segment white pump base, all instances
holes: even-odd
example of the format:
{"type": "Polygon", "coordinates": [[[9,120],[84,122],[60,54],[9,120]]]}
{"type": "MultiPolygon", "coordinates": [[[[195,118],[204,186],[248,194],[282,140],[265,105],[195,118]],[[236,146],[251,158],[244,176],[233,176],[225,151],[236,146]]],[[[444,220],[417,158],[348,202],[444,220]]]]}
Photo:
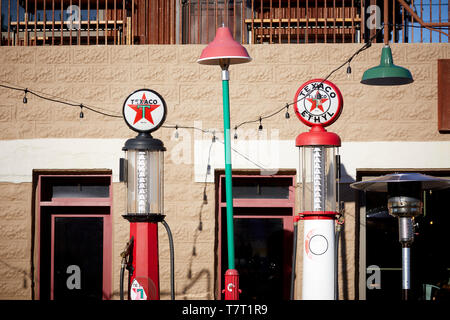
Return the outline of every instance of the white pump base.
{"type": "Polygon", "coordinates": [[[332,219],[320,219],[312,220],[304,220],[303,265],[302,300],[334,300],[335,273],[335,221],[332,219]]]}

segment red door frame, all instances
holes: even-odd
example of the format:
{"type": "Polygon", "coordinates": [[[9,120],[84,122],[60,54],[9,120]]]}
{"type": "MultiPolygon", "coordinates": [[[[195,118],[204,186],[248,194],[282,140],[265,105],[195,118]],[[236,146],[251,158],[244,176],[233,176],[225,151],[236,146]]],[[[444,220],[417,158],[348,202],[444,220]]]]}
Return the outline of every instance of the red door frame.
{"type": "MultiPolygon", "coordinates": [[[[288,178],[293,180],[289,188],[289,195],[288,199],[246,199],[242,198],[238,199],[233,199],[233,207],[264,208],[291,208],[291,215],[243,215],[234,213],[233,218],[260,218],[271,219],[275,218],[283,220],[283,228],[285,232],[283,241],[286,244],[288,237],[286,231],[293,233],[293,218],[295,214],[295,175],[273,175],[269,176],[253,175],[243,175],[233,174],[231,178],[236,179],[242,178],[263,179],[272,178],[272,179],[283,178],[288,178]]],[[[223,275],[226,270],[222,270],[222,248],[222,208],[226,208],[226,204],[225,199],[222,199],[222,181],[226,175],[220,174],[218,178],[218,233],[218,286],[217,299],[221,301],[222,297],[223,275]]],[[[290,274],[291,266],[288,262],[289,260],[289,255],[284,255],[284,267],[283,265],[284,274],[290,274]]],[[[289,290],[289,278],[285,276],[284,283],[285,290],[289,290]]]]}
{"type": "Polygon", "coordinates": [[[85,206],[94,207],[109,207],[109,214],[104,214],[51,214],[51,262],[50,266],[51,270],[50,282],[50,296],[53,300],[53,272],[54,268],[53,261],[54,247],[53,249],[54,237],[53,221],[55,216],[74,217],[78,216],[83,217],[104,217],[103,270],[103,299],[108,301],[111,297],[112,281],[112,191],[112,174],[45,174],[39,175],[37,187],[37,192],[38,196],[37,203],[37,233],[36,238],[38,239],[36,247],[37,259],[37,282],[36,287],[37,299],[40,299],[40,287],[41,245],[40,241],[41,235],[41,207],[66,207],[77,206],[81,207],[85,206]],[[56,198],[49,201],[43,201],[41,191],[43,186],[42,181],[43,178],[97,178],[95,177],[109,178],[109,198],[56,198]]]}

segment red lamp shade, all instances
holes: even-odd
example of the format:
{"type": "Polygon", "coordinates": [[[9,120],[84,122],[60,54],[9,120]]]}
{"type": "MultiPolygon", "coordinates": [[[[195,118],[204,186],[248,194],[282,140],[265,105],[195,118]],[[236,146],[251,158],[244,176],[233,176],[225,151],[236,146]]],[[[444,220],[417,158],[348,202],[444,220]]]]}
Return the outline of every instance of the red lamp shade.
{"type": "Polygon", "coordinates": [[[197,61],[198,63],[208,65],[220,65],[225,64],[229,65],[234,64],[245,63],[251,61],[251,59],[247,51],[241,44],[234,40],[229,29],[226,27],[220,27],[217,31],[214,39],[202,52],[200,57],[197,61]]]}

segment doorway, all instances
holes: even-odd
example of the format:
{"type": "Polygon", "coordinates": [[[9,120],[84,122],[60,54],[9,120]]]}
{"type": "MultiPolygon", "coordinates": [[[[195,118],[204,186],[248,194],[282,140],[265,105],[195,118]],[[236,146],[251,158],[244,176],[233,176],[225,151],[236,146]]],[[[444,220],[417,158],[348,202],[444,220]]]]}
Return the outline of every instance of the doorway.
{"type": "Polygon", "coordinates": [[[36,237],[37,284],[36,291],[38,300],[64,300],[73,299],[94,300],[109,299],[111,295],[112,246],[111,225],[111,207],[112,201],[111,174],[88,174],[58,173],[52,172],[52,174],[43,174],[37,175],[37,191],[36,206],[37,210],[36,237]]]}
{"type": "MultiPolygon", "coordinates": [[[[289,299],[289,284],[291,272],[293,225],[293,218],[295,205],[294,190],[295,174],[284,174],[269,176],[253,175],[245,174],[233,174],[233,210],[234,226],[235,266],[239,274],[240,300],[258,300],[269,299],[276,300],[289,299]]],[[[218,259],[219,297],[222,297],[223,276],[228,267],[226,223],[225,176],[221,174],[215,177],[218,181],[218,243],[219,249],[218,259]]]]}

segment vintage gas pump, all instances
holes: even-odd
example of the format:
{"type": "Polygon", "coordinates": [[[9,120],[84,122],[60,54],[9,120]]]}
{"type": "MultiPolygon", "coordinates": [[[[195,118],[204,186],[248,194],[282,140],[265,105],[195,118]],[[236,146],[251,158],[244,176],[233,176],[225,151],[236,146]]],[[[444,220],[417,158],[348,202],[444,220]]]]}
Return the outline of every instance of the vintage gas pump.
{"type": "Polygon", "coordinates": [[[173,247],[171,234],[163,213],[163,190],[164,154],[165,148],[162,141],[152,137],[150,133],[158,129],[165,120],[167,109],[164,99],[156,92],[148,89],[134,91],[126,100],[123,107],[123,115],[126,123],[133,130],[138,132],[137,136],[126,141],[123,148],[126,156],[121,162],[121,180],[127,181],[127,212],[123,217],[130,222],[130,242],[126,249],[130,256],[128,260],[129,278],[129,299],[134,300],[160,300],[159,277],[158,236],[158,223],[161,222],[165,227],[169,235],[169,241],[171,241],[172,265],[173,267],[173,247]]]}
{"type": "Polygon", "coordinates": [[[304,300],[330,300],[335,299],[335,220],[338,213],[337,185],[339,168],[338,149],[342,142],[337,134],[326,131],[324,127],[329,125],[337,119],[342,111],[343,101],[340,91],[333,83],[325,80],[316,79],[307,82],[300,87],[295,96],[294,110],[298,118],[305,124],[311,127],[310,131],[302,133],[296,137],[296,146],[299,147],[301,179],[300,198],[300,209],[299,218],[304,221],[303,263],[303,283],[302,294],[304,300]]]}

